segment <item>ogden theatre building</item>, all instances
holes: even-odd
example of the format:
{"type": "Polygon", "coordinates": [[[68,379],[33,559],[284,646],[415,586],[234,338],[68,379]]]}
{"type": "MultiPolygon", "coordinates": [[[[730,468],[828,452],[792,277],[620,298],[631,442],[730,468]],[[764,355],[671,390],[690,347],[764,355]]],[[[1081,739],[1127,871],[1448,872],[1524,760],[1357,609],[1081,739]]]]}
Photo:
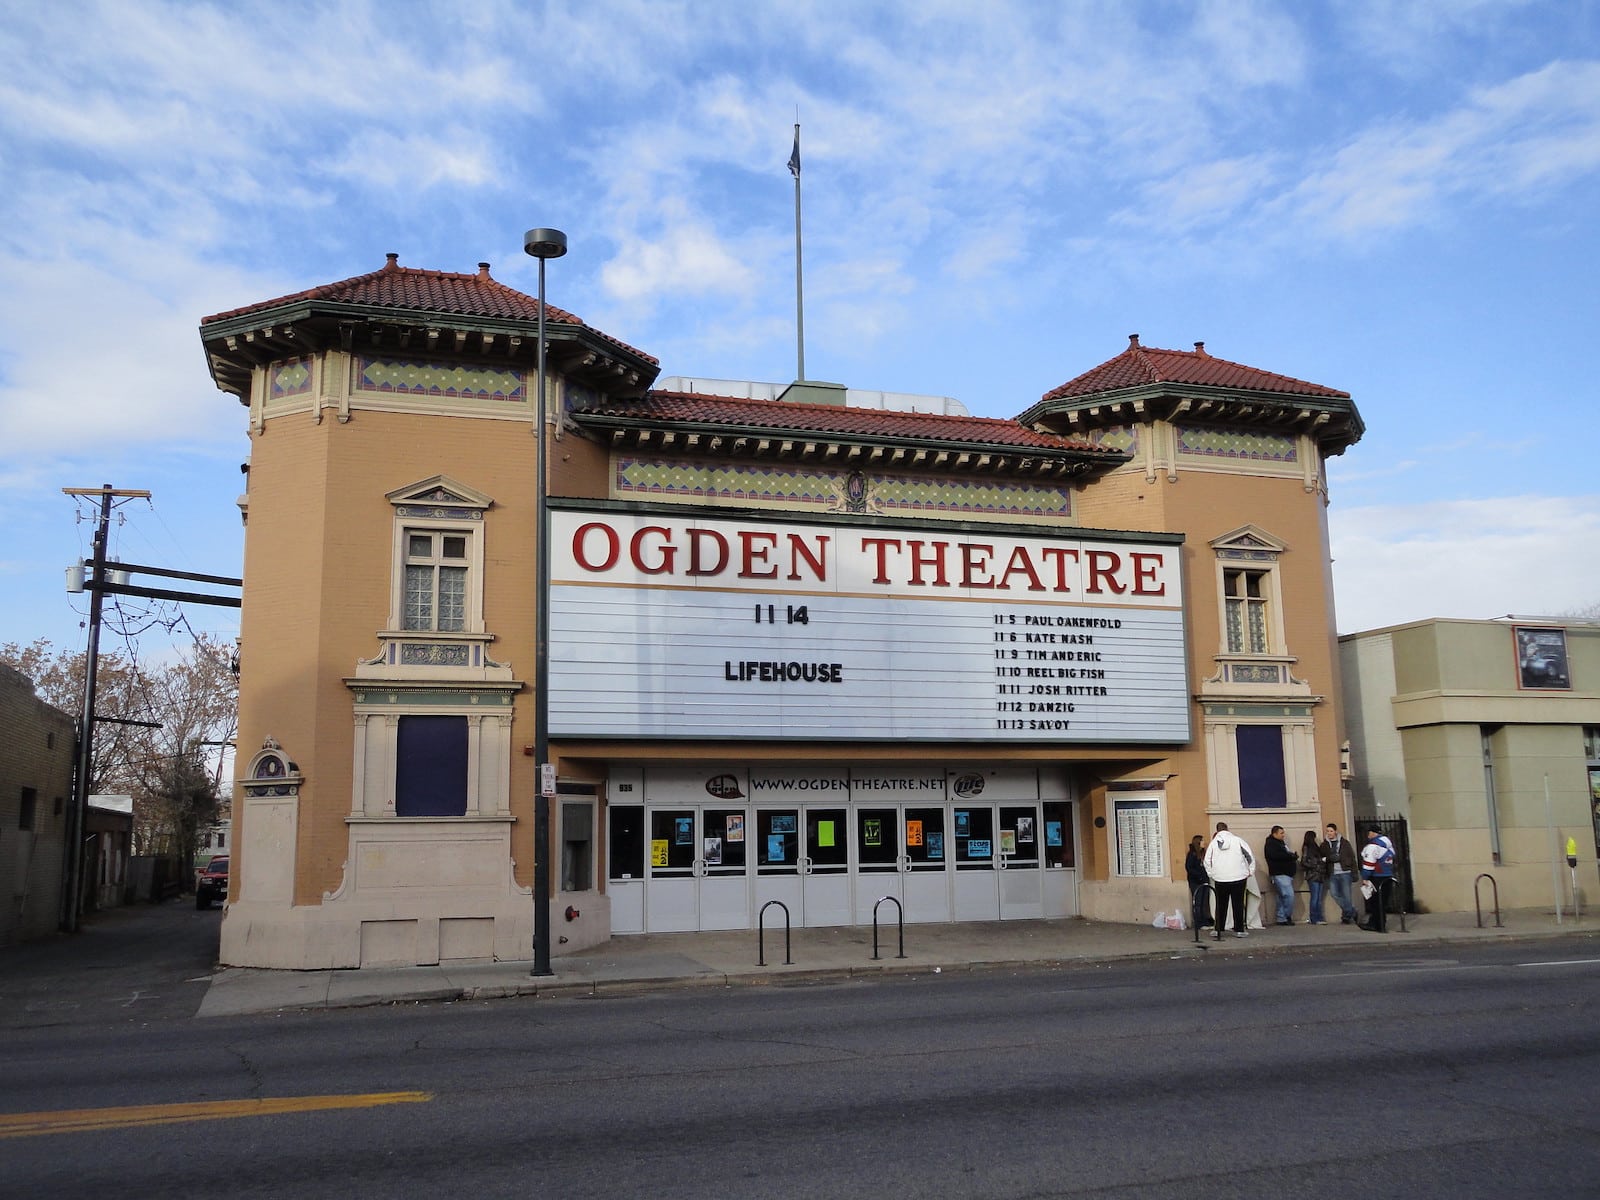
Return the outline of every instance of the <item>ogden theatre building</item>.
{"type": "Polygon", "coordinates": [[[1192,351],[1128,347],[1005,420],[969,417],[954,401],[863,393],[813,381],[779,386],[663,379],[653,358],[550,307],[548,412],[535,411],[536,301],[489,276],[406,269],[392,256],[380,271],[207,318],[200,329],[214,380],[247,407],[250,438],[233,889],[223,929],[224,962],[288,968],[531,957],[533,856],[551,855],[553,954],[636,932],[754,927],[767,901],[782,900],[797,927],[866,923],[886,896],[913,922],[1140,916],[1182,902],[1186,841],[1223,818],[1257,844],[1273,823],[1299,832],[1344,819],[1324,464],[1363,433],[1348,394],[1192,351]],[[558,783],[548,846],[534,846],[535,434],[542,418],[550,437],[550,739],[558,783]]]}

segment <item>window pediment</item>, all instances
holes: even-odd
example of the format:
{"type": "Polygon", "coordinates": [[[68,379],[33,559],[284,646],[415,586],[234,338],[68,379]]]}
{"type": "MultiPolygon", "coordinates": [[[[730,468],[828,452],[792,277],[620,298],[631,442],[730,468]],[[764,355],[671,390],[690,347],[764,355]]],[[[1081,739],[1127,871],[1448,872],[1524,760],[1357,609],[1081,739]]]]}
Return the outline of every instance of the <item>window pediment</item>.
{"type": "Polygon", "coordinates": [[[1212,540],[1209,544],[1220,557],[1274,558],[1288,549],[1287,543],[1250,523],[1212,540]]]}
{"type": "Polygon", "coordinates": [[[385,493],[389,502],[398,507],[419,507],[475,510],[479,515],[494,504],[492,498],[443,474],[385,493]]]}

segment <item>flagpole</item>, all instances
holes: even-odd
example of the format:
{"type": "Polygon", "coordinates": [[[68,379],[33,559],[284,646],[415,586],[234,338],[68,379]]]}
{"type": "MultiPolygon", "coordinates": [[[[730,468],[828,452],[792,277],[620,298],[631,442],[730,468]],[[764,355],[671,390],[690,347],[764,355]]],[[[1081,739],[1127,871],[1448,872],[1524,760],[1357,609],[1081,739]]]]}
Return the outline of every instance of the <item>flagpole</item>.
{"type": "Polygon", "coordinates": [[[802,247],[800,161],[800,126],[798,122],[794,126],[793,150],[788,165],[794,177],[795,199],[796,285],[797,329],[797,381],[805,381],[804,348],[802,247]]]}

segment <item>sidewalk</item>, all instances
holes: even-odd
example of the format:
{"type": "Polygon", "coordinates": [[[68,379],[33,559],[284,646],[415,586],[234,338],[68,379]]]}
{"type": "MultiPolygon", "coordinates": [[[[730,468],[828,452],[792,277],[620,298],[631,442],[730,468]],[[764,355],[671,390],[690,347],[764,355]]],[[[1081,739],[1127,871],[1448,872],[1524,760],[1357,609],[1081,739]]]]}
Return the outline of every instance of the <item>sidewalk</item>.
{"type": "Polygon", "coordinates": [[[903,959],[894,927],[880,929],[876,961],[871,927],[794,929],[786,963],[784,930],[768,928],[761,947],[755,930],[621,936],[587,953],[552,958],[552,976],[531,977],[532,961],[455,963],[439,966],[300,971],[224,967],[212,979],[198,1017],[234,1016],[290,1009],[354,1007],[389,1003],[489,999],[515,996],[600,995],[672,987],[721,987],[847,980],[891,973],[933,973],[984,969],[1058,967],[1149,957],[1221,957],[1332,948],[1403,954],[1448,943],[1600,934],[1600,917],[1565,918],[1559,925],[1550,909],[1503,912],[1503,927],[1496,928],[1491,913],[1479,929],[1474,913],[1408,914],[1403,934],[1399,917],[1390,916],[1390,932],[1382,936],[1339,924],[1272,927],[1213,942],[1208,930],[1183,932],[1075,919],[906,926],[903,959]]]}

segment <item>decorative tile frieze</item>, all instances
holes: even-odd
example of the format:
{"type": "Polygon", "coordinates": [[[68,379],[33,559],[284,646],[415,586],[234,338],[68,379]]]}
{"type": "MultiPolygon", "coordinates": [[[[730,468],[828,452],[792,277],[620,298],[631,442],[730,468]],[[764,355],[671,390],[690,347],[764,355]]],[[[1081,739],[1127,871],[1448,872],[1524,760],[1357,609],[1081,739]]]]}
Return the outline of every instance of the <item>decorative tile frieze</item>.
{"type": "Polygon", "coordinates": [[[979,479],[867,474],[859,471],[647,458],[619,457],[615,463],[614,487],[618,498],[644,497],[767,504],[835,511],[1014,516],[1063,518],[1071,515],[1071,491],[1065,486],[979,479]]]}
{"type": "Polygon", "coordinates": [[[877,511],[904,513],[942,513],[969,515],[997,515],[1064,518],[1071,515],[1071,492],[1066,486],[997,481],[969,478],[886,477],[877,478],[871,489],[871,499],[877,511]]]}
{"type": "Polygon", "coordinates": [[[406,666],[430,666],[463,667],[470,665],[471,656],[467,645],[416,643],[403,643],[400,647],[399,664],[406,666]]]}
{"type": "Polygon", "coordinates": [[[1249,664],[1236,663],[1228,665],[1227,672],[1230,681],[1236,683],[1269,684],[1280,684],[1283,679],[1282,669],[1276,665],[1249,664]]]}
{"type": "Polygon", "coordinates": [[[1295,463],[1298,459],[1298,445],[1296,435],[1265,432],[1249,428],[1210,426],[1178,426],[1176,430],[1179,454],[1248,461],[1295,463]]]}
{"type": "Polygon", "coordinates": [[[838,508],[843,487],[843,475],[833,472],[783,466],[755,466],[688,460],[672,460],[620,457],[616,460],[614,484],[618,497],[650,497],[771,504],[827,509],[838,508]]]}
{"type": "Polygon", "coordinates": [[[1114,426],[1101,429],[1090,430],[1081,435],[1082,439],[1096,446],[1132,453],[1137,453],[1139,440],[1137,427],[1125,426],[1114,426]]]}
{"type": "Polygon", "coordinates": [[[480,509],[445,506],[397,505],[395,510],[400,517],[411,519],[425,518],[451,520],[482,521],[483,513],[480,509]]]}
{"type": "Polygon", "coordinates": [[[273,364],[268,370],[270,398],[279,399],[309,393],[312,389],[313,378],[310,356],[297,358],[273,364]]]}
{"type": "Polygon", "coordinates": [[[358,355],[355,367],[355,386],[358,391],[439,399],[458,399],[523,403],[527,400],[526,371],[510,366],[473,365],[358,355]]]}
{"type": "Polygon", "coordinates": [[[1202,707],[1207,720],[1223,720],[1231,718],[1248,721],[1268,721],[1284,719],[1299,720],[1311,720],[1315,714],[1311,703],[1282,703],[1270,701],[1253,702],[1249,701],[1223,701],[1219,702],[1205,702],[1202,707]]]}
{"type": "Polygon", "coordinates": [[[366,707],[401,707],[408,708],[433,707],[455,709],[479,707],[486,708],[510,708],[514,703],[514,697],[509,691],[466,687],[411,688],[390,690],[379,687],[351,687],[354,703],[366,707]]]}

